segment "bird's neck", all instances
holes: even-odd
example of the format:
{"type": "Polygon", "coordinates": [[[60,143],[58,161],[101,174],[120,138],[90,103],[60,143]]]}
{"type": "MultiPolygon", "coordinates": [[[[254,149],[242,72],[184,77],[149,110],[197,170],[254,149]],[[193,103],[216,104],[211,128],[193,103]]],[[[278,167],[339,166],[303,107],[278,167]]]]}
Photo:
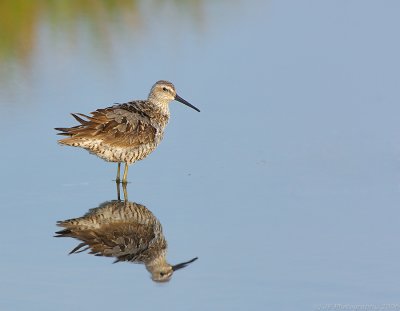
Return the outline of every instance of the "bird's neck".
{"type": "Polygon", "coordinates": [[[158,256],[149,260],[150,261],[145,262],[146,269],[151,272],[153,270],[158,267],[163,266],[167,266],[169,265],[166,260],[166,253],[165,251],[161,251],[159,255],[158,253],[158,256]]]}
{"type": "Polygon", "coordinates": [[[156,100],[150,97],[148,100],[152,105],[155,111],[160,114],[169,119],[170,114],[169,107],[169,101],[164,101],[156,100]]]}

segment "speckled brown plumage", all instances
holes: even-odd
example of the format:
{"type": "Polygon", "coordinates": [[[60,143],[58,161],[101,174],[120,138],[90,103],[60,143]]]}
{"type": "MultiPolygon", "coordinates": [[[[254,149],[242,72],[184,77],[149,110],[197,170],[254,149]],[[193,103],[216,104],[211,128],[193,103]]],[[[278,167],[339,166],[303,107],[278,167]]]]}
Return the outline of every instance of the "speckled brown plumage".
{"type": "Polygon", "coordinates": [[[109,201],[102,204],[97,208],[92,209],[82,217],[58,222],[57,225],[63,227],[63,230],[56,232],[56,237],[71,237],[83,241],[69,253],[78,253],[90,249],[89,253],[97,256],[116,257],[115,262],[126,261],[144,264],[151,274],[154,281],[160,282],[170,280],[174,270],[182,268],[190,262],[183,263],[173,266],[166,262],[167,243],[163,234],[161,225],[157,218],[144,206],[136,203],[123,201],[109,201]]]}
{"type": "MultiPolygon", "coordinates": [[[[158,145],[163,138],[164,130],[169,120],[170,113],[168,104],[173,100],[177,100],[185,104],[198,111],[198,109],[177,95],[173,84],[167,81],[159,81],[152,87],[147,100],[140,100],[119,104],[92,112],[90,116],[79,113],[71,114],[80,124],[70,128],[55,128],[60,131],[59,135],[69,136],[58,141],[61,144],[70,146],[83,148],[103,159],[111,162],[126,163],[123,182],[126,182],[128,165],[140,160],[149,155],[158,145]]],[[[117,181],[119,181],[119,167],[118,165],[117,181]]]]}

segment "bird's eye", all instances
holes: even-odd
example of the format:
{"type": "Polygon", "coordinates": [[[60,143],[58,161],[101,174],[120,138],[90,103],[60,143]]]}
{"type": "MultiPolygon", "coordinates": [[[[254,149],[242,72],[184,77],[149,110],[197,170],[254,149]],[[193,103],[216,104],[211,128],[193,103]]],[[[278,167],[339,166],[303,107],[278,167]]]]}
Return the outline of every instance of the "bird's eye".
{"type": "Polygon", "coordinates": [[[163,87],[163,91],[167,91],[167,88],[165,87],[163,87]]]}
{"type": "Polygon", "coordinates": [[[165,274],[162,272],[160,272],[160,276],[163,277],[165,274]]]}

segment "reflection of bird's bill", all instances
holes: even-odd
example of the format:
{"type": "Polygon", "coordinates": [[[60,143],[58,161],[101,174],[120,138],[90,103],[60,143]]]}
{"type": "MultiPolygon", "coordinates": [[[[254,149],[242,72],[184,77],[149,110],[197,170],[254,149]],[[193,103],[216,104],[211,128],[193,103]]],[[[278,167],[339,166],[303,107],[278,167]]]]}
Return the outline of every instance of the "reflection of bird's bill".
{"type": "Polygon", "coordinates": [[[197,257],[194,258],[186,262],[180,263],[176,265],[172,266],[172,270],[175,271],[185,267],[189,264],[197,260],[199,258],[197,257]]]}
{"type": "Polygon", "coordinates": [[[176,94],[175,99],[175,100],[180,102],[186,105],[199,112],[201,111],[196,107],[192,105],[188,102],[176,94]]]}

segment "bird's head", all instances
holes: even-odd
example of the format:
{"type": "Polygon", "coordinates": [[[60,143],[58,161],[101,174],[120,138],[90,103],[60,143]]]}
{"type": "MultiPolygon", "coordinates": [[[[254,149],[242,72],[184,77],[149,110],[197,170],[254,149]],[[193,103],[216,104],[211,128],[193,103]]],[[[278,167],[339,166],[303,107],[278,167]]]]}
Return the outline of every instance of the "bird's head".
{"type": "Polygon", "coordinates": [[[171,265],[168,264],[164,264],[166,265],[156,267],[152,270],[150,271],[152,280],[156,282],[166,282],[170,281],[172,275],[174,271],[173,270],[171,265]]]}
{"type": "Polygon", "coordinates": [[[151,89],[150,94],[149,92],[148,100],[158,105],[162,105],[165,109],[171,101],[176,100],[190,107],[195,110],[200,112],[200,110],[179,96],[177,94],[174,85],[170,82],[163,80],[159,80],[161,81],[156,82],[151,89]]]}
{"type": "Polygon", "coordinates": [[[155,265],[150,265],[146,266],[147,270],[151,273],[151,277],[153,281],[158,282],[165,282],[170,281],[171,278],[174,272],[185,267],[189,264],[198,259],[197,257],[194,258],[186,262],[181,263],[172,266],[165,261],[160,261],[155,265]]]}

